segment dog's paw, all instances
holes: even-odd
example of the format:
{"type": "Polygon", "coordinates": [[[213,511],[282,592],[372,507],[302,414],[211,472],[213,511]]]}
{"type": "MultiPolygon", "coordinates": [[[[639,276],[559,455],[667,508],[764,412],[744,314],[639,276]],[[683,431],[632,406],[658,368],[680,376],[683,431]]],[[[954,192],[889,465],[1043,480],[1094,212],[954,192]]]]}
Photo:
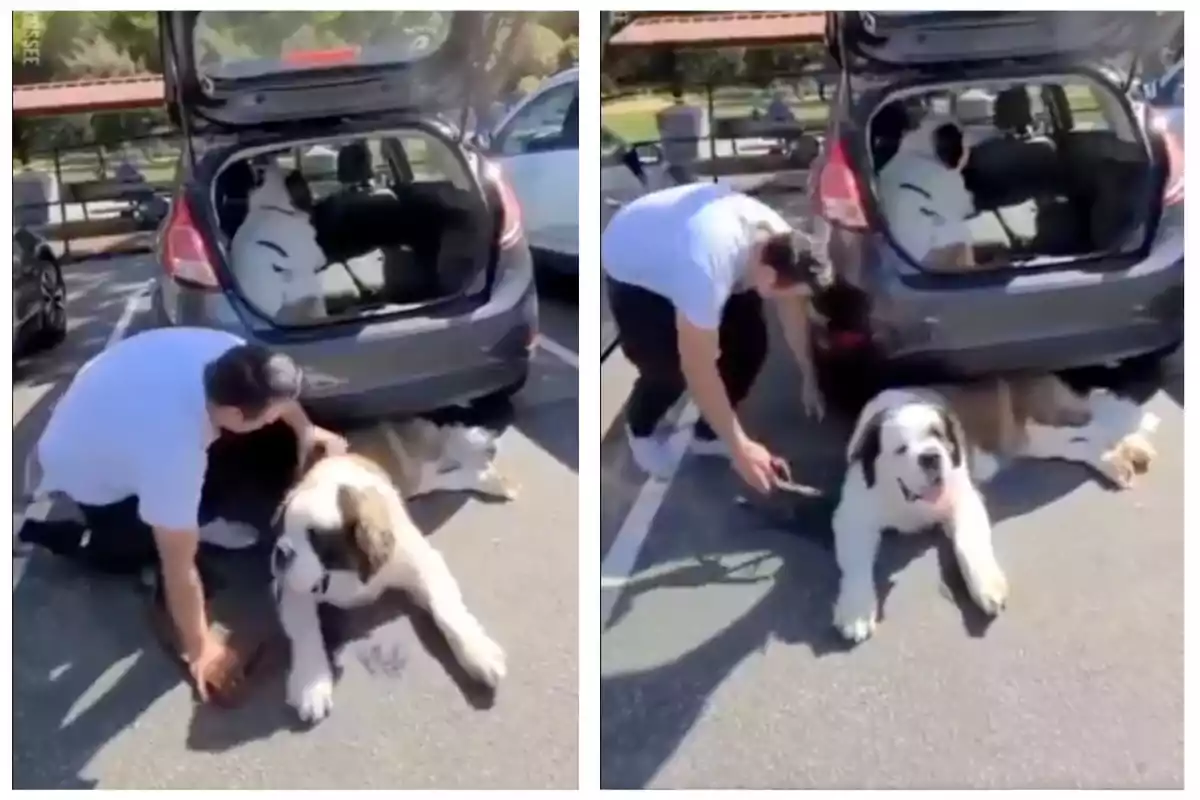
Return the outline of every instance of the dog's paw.
{"type": "Polygon", "coordinates": [[[1134,434],[1124,438],[1113,448],[1102,456],[1103,471],[1119,489],[1129,489],[1134,485],[1136,478],[1147,473],[1156,455],[1153,447],[1141,434],[1134,434]]]}
{"type": "Polygon", "coordinates": [[[471,656],[470,663],[466,665],[473,677],[494,691],[506,675],[507,669],[505,652],[501,646],[487,636],[481,636],[474,646],[471,656]]]}
{"type": "Polygon", "coordinates": [[[1009,594],[1009,587],[1007,579],[1003,572],[997,567],[968,581],[970,593],[977,606],[986,614],[993,617],[997,616],[1006,606],[1009,594]]]}
{"type": "Polygon", "coordinates": [[[289,676],[287,691],[288,702],[296,711],[303,722],[312,724],[321,721],[329,715],[333,706],[333,697],[334,683],[332,674],[327,671],[312,675],[301,675],[294,672],[289,676]]]}
{"type": "Polygon", "coordinates": [[[855,596],[848,593],[842,593],[836,603],[834,613],[834,626],[845,640],[855,644],[863,642],[872,636],[877,624],[877,605],[873,596],[855,596]]]}
{"type": "Polygon", "coordinates": [[[482,478],[479,485],[479,492],[486,496],[509,502],[516,500],[520,492],[519,486],[506,478],[494,470],[489,470],[482,478]]]}

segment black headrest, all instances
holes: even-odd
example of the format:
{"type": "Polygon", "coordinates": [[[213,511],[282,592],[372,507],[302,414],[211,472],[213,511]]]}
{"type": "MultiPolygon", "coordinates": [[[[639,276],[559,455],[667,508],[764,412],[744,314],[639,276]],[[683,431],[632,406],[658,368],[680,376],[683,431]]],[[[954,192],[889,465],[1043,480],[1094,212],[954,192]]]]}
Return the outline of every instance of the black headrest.
{"type": "Polygon", "coordinates": [[[357,141],[346,144],[339,150],[337,158],[337,176],[340,183],[347,185],[358,185],[369,184],[373,177],[372,155],[366,141],[357,141]]]}
{"type": "Polygon", "coordinates": [[[1030,99],[1024,86],[1015,86],[1004,90],[996,96],[993,109],[993,121],[996,128],[1002,131],[1021,134],[1026,133],[1033,124],[1032,107],[1030,99]]]}

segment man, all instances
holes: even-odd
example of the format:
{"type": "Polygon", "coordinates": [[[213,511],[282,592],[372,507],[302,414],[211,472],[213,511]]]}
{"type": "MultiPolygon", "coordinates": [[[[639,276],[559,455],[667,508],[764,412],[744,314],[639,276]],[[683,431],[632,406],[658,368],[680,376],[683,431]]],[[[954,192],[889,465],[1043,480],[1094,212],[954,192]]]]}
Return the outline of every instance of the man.
{"type": "Polygon", "coordinates": [[[740,476],[759,492],[771,492],[784,463],[747,435],[737,417],[736,408],[748,394],[764,362],[768,343],[762,299],[773,300],[785,337],[801,368],[803,402],[807,412],[818,416],[823,412],[809,349],[807,314],[811,281],[816,273],[816,261],[798,246],[790,226],[771,208],[748,196],[710,182],[671,188],[642,196],[617,212],[602,235],[601,248],[610,306],[623,352],[639,373],[627,409],[627,431],[634,459],[646,472],[659,477],[666,468],[666,444],[654,435],[657,424],[686,389],[704,417],[696,426],[694,449],[701,454],[728,455],[740,476]]]}
{"type": "Polygon", "coordinates": [[[690,183],[694,165],[699,156],[700,141],[704,134],[704,114],[703,110],[686,102],[682,85],[676,84],[672,90],[672,104],[659,111],[655,117],[664,158],[669,176],[677,183],[690,183]]]}
{"type": "Polygon", "coordinates": [[[952,271],[968,270],[975,266],[972,229],[968,221],[975,213],[973,200],[961,173],[969,155],[961,127],[949,119],[929,116],[915,129],[905,134],[896,153],[879,173],[879,192],[882,208],[891,233],[903,250],[918,263],[931,268],[952,271]]]}
{"type": "MultiPolygon", "coordinates": [[[[79,371],[55,408],[36,448],[35,460],[43,475],[18,537],[92,569],[114,573],[137,573],[155,567],[169,615],[200,698],[207,700],[210,685],[222,685],[233,656],[210,630],[196,558],[200,537],[198,516],[209,447],[222,433],[245,434],[280,421],[293,428],[303,453],[318,444],[342,451],[346,445],[342,438],[312,425],[298,402],[302,374],[292,360],[221,331],[196,328],[168,328],[141,333],[119,342],[91,360],[79,371]],[[52,494],[66,495],[78,506],[84,522],[46,519],[52,494]]],[[[224,546],[249,546],[253,541],[226,541],[224,546]]]]}

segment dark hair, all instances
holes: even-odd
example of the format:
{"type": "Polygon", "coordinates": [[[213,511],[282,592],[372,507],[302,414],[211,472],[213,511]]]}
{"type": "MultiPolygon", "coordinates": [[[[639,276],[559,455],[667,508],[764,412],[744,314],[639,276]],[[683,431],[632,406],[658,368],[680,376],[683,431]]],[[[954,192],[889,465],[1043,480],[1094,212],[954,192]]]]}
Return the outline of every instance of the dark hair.
{"type": "Polygon", "coordinates": [[[254,344],[241,344],[232,348],[207,365],[204,372],[204,387],[207,400],[216,406],[237,408],[247,420],[257,418],[273,403],[298,398],[302,383],[302,371],[291,358],[254,344]]]}
{"type": "Polygon", "coordinates": [[[937,127],[933,133],[933,140],[934,150],[939,160],[943,162],[949,169],[956,169],[962,160],[965,151],[964,136],[960,127],[953,123],[945,123],[937,127]]]}
{"type": "Polygon", "coordinates": [[[820,273],[820,263],[813,257],[808,247],[803,244],[793,232],[771,234],[763,244],[761,252],[761,261],[773,269],[777,276],[776,283],[781,289],[800,283],[814,284],[820,273]]]}

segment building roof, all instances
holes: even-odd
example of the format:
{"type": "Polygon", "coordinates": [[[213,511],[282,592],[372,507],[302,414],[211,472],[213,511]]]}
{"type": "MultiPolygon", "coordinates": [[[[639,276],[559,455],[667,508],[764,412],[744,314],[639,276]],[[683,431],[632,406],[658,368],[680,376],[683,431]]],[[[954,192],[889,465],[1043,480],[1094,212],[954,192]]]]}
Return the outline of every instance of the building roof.
{"type": "Polygon", "coordinates": [[[824,12],[731,12],[727,13],[672,13],[638,16],[610,38],[609,46],[695,45],[725,46],[767,45],[822,40],[825,29],[824,12]]]}
{"type": "Polygon", "coordinates": [[[70,114],[123,111],[161,106],[165,99],[162,76],[146,74],[133,77],[24,85],[13,87],[13,113],[17,116],[53,116],[70,114]]]}

